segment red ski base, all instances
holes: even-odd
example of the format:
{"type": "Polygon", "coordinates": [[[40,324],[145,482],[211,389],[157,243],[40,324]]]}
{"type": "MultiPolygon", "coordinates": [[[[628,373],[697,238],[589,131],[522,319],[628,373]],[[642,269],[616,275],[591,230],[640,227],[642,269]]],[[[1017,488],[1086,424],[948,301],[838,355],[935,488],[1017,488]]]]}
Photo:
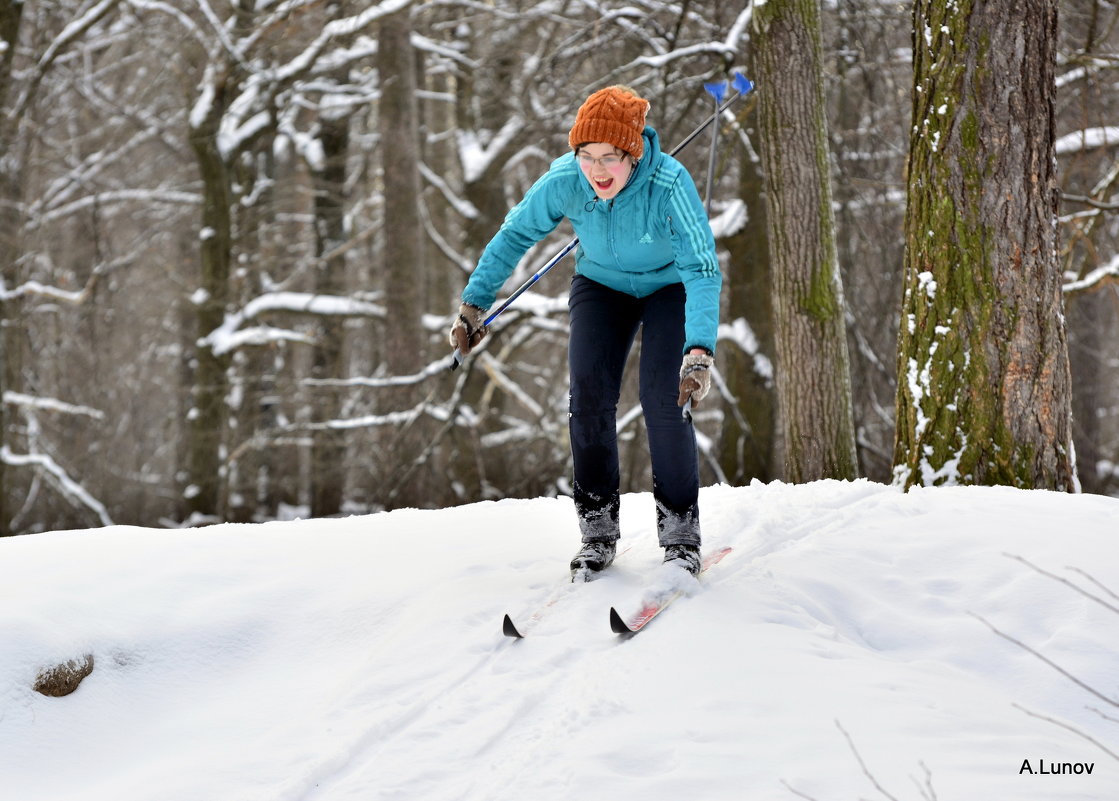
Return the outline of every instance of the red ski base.
{"type": "MultiPolygon", "coordinates": [[[[668,607],[671,603],[684,594],[684,590],[677,590],[666,594],[644,601],[640,609],[627,619],[623,618],[613,606],[610,610],[610,627],[614,633],[622,635],[632,635],[643,629],[654,618],[668,607]]],[[[701,566],[700,576],[708,569],[722,560],[733,548],[723,547],[704,556],[701,566]]]]}

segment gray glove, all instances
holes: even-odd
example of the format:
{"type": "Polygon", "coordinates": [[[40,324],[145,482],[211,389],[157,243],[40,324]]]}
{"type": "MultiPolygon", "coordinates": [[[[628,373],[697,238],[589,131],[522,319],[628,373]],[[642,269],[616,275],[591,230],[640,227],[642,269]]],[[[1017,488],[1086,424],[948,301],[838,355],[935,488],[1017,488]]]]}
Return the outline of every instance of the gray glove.
{"type": "Polygon", "coordinates": [[[709,392],[711,384],[711,369],[714,364],[714,358],[708,353],[689,353],[684,356],[680,372],[680,377],[678,405],[683,407],[690,397],[692,404],[692,408],[697,408],[709,392]]]}
{"type": "Polygon", "coordinates": [[[458,315],[450,330],[449,340],[452,347],[456,348],[462,356],[466,355],[483,340],[488,330],[484,324],[487,311],[470,304],[462,303],[459,308],[458,315]]]}

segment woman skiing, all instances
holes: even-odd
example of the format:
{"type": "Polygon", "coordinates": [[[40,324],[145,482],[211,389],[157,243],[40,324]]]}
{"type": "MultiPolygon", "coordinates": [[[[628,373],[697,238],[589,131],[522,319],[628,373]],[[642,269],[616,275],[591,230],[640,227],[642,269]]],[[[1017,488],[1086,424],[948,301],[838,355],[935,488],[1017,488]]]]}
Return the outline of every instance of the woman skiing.
{"type": "Polygon", "coordinates": [[[579,109],[568,139],[573,151],[557,159],[512,210],[485,249],[462,294],[462,303],[450,333],[450,343],[466,356],[485,337],[486,311],[528,248],[545,237],[566,217],[580,240],[569,297],[570,440],[574,467],[573,491],[583,544],[571,562],[573,579],[586,578],[612,564],[619,535],[620,482],[615,418],[625,364],[639,328],[643,331],[639,370],[640,397],[650,449],[659,544],[665,549],[664,562],[677,562],[694,575],[700,570],[699,473],[694,428],[678,409],[690,399],[693,408],[708,394],[717,334],[721,279],[712,232],[695,184],[685,167],[661,149],[656,131],[644,123],[650,104],[627,87],[612,86],[591,94],[579,109]]]}

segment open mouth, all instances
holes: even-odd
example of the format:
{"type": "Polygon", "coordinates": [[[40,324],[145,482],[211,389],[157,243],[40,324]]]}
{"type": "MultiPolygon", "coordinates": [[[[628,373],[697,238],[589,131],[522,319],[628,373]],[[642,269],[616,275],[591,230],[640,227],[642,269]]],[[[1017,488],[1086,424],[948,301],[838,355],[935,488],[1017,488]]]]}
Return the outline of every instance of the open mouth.
{"type": "Polygon", "coordinates": [[[596,188],[602,191],[607,191],[614,183],[614,178],[610,177],[601,179],[599,178],[593,178],[593,183],[596,188]]]}

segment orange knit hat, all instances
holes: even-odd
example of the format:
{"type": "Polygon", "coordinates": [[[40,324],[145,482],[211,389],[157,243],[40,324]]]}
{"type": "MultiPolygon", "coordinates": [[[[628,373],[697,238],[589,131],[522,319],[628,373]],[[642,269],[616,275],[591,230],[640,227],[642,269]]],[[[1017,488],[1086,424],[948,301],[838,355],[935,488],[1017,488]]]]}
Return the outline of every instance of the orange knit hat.
{"type": "Polygon", "coordinates": [[[569,144],[573,149],[584,143],[605,143],[610,144],[638,159],[642,157],[644,146],[643,134],[646,116],[650,106],[648,101],[638,96],[631,90],[622,86],[611,86],[591,94],[578,110],[575,123],[569,134],[569,144]]]}

